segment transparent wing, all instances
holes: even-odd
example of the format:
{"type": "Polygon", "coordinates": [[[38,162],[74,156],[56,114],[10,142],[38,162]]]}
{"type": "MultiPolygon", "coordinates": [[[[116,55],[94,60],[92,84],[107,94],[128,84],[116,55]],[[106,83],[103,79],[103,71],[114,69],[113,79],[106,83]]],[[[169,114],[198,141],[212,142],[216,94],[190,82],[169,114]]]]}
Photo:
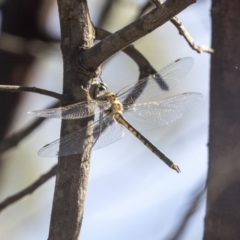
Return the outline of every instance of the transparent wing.
{"type": "Polygon", "coordinates": [[[193,59],[189,57],[185,58],[179,59],[163,68],[157,73],[141,80],[137,83],[132,84],[122,89],[117,95],[119,100],[123,101],[125,105],[133,104],[137,98],[137,102],[141,102],[152,99],[155,97],[160,95],[168,90],[173,88],[176,84],[180,82],[183,77],[188,73],[191,68],[193,64],[193,59]]]}
{"type": "MultiPolygon", "coordinates": [[[[85,139],[82,136],[83,132],[85,132],[86,128],[79,129],[80,130],[56,140],[51,143],[46,145],[38,151],[38,155],[44,157],[59,157],[82,153],[82,150],[85,139]]],[[[100,121],[96,121],[93,125],[94,130],[93,131],[93,137],[96,141],[93,147],[93,150],[104,147],[122,138],[123,134],[123,127],[115,122],[111,117],[105,116],[103,120],[101,128],[99,126],[100,121]]]]}
{"type": "Polygon", "coordinates": [[[97,139],[97,140],[93,147],[93,150],[99,149],[104,147],[120,139],[124,136],[124,127],[120,124],[111,118],[108,117],[106,122],[106,119],[103,125],[102,124],[103,129],[101,134],[97,137],[97,134],[94,134],[97,139]]]}
{"type": "Polygon", "coordinates": [[[70,105],[69,105],[65,107],[48,109],[43,110],[39,110],[28,112],[28,114],[34,115],[40,117],[49,118],[53,118],[72,119],[83,118],[94,115],[95,114],[101,110],[97,107],[97,105],[96,101],[91,101],[93,102],[83,102],[70,105]]]}
{"type": "Polygon", "coordinates": [[[123,114],[127,121],[139,130],[148,130],[157,128],[168,124],[180,118],[184,114],[193,108],[202,98],[202,94],[198,93],[190,92],[191,93],[186,93],[175,96],[162,101],[137,104],[132,105],[129,109],[126,109],[123,114]]]}

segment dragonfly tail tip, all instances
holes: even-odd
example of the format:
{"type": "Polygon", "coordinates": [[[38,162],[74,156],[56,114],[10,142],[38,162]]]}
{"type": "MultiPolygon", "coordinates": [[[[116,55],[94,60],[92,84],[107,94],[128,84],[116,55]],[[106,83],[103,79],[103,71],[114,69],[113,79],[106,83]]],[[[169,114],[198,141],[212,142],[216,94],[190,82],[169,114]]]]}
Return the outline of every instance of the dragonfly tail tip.
{"type": "Polygon", "coordinates": [[[182,172],[181,171],[177,164],[174,164],[170,167],[173,169],[178,173],[182,172]]]}

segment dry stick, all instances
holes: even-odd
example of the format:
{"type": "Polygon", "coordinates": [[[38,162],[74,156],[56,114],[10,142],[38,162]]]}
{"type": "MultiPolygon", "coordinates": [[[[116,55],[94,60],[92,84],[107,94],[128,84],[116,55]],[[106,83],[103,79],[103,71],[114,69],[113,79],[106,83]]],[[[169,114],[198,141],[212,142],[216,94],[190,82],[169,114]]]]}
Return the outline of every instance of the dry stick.
{"type": "MultiPolygon", "coordinates": [[[[34,130],[43,123],[46,119],[44,118],[39,118],[36,120],[28,126],[16,133],[12,135],[12,136],[2,140],[0,143],[0,154],[6,151],[15,146],[23,139],[27,136],[34,130]]],[[[59,103],[55,103],[48,107],[50,108],[54,108],[59,107],[60,104],[59,103]]]]}
{"type": "MultiPolygon", "coordinates": [[[[181,21],[176,17],[174,17],[170,20],[178,30],[180,35],[182,35],[185,39],[191,48],[199,53],[204,52],[213,53],[214,51],[213,49],[207,46],[203,45],[198,45],[196,44],[191,36],[184,26],[183,26],[181,21]]],[[[142,15],[149,9],[151,8],[152,4],[148,1],[142,8],[138,16],[136,17],[138,18],[142,15]]],[[[162,1],[152,1],[157,7],[161,5],[162,3],[162,1]]]]}
{"type": "Polygon", "coordinates": [[[0,203],[0,212],[7,207],[12,204],[29,194],[30,194],[34,191],[44,183],[50,179],[51,177],[55,176],[57,168],[57,165],[55,165],[52,169],[43,175],[33,183],[29,186],[23,190],[15,194],[10,197],[9,197],[0,203]]]}
{"type": "Polygon", "coordinates": [[[183,217],[184,218],[180,221],[180,225],[179,226],[173,235],[173,237],[170,237],[167,239],[171,240],[175,240],[179,239],[181,235],[186,227],[191,217],[193,216],[200,204],[203,196],[206,190],[206,188],[204,187],[198,192],[190,205],[189,209],[188,209],[183,217]]]}
{"type": "Polygon", "coordinates": [[[199,45],[195,44],[194,40],[182,24],[182,22],[176,17],[175,17],[170,20],[176,27],[179,31],[179,34],[183,36],[188,43],[190,47],[194,50],[195,50],[199,53],[204,52],[213,53],[214,51],[213,49],[207,46],[203,45],[199,45]]]}
{"type": "Polygon", "coordinates": [[[11,85],[0,85],[0,91],[20,92],[29,92],[41,94],[47,96],[48,96],[61,100],[63,100],[63,95],[55,92],[49,91],[47,90],[34,87],[17,86],[11,85]]]}
{"type": "MultiPolygon", "coordinates": [[[[204,52],[213,53],[214,51],[213,49],[207,46],[203,45],[198,45],[196,44],[191,36],[184,26],[183,26],[181,21],[176,17],[173,17],[170,21],[178,30],[180,35],[182,35],[185,39],[189,45],[192,49],[197,51],[199,53],[204,52]]],[[[163,4],[161,0],[152,0],[153,3],[158,7],[162,5],[163,4]]]]}

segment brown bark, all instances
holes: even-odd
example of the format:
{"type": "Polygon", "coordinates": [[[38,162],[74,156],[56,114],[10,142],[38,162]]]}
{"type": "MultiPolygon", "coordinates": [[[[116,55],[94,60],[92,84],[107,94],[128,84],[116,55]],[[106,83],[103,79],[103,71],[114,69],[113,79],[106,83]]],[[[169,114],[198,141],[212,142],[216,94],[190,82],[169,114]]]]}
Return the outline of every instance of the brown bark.
{"type": "Polygon", "coordinates": [[[212,55],[211,64],[210,104],[210,122],[209,145],[209,167],[208,178],[207,209],[205,221],[205,227],[204,240],[223,239],[236,240],[240,239],[240,210],[239,206],[240,198],[240,160],[239,162],[240,151],[240,73],[239,69],[240,49],[239,41],[240,37],[240,1],[236,0],[229,1],[225,0],[213,0],[212,5],[212,46],[216,52],[212,55]]]}
{"type": "MultiPolygon", "coordinates": [[[[91,142],[86,139],[86,145],[82,155],[75,155],[59,158],[58,162],[58,166],[51,219],[49,235],[49,239],[54,240],[69,239],[73,240],[78,238],[83,216],[83,209],[90,163],[90,152],[91,142]]],[[[80,0],[76,1],[70,0],[58,0],[58,4],[60,17],[61,35],[62,35],[61,46],[63,55],[64,73],[63,92],[65,99],[64,105],[68,105],[76,102],[87,101],[86,95],[81,86],[85,87],[88,82],[95,77],[85,74],[84,69],[80,72],[74,63],[73,58],[79,47],[86,48],[93,46],[93,41],[95,36],[94,29],[90,20],[86,0],[80,0]]],[[[82,119],[84,120],[62,121],[61,136],[66,135],[79,129],[82,125],[86,124],[88,119],[82,119]]],[[[87,136],[87,131],[85,136],[83,138],[87,136]]]]}

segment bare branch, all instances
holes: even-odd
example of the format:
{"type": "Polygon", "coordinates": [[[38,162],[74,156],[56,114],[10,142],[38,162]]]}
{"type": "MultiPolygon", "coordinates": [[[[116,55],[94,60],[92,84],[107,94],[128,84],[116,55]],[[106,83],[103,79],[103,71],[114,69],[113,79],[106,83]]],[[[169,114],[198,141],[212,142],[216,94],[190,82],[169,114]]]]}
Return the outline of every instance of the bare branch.
{"type": "Polygon", "coordinates": [[[204,52],[213,53],[214,51],[213,49],[207,46],[203,45],[199,45],[195,44],[195,43],[193,39],[184,26],[183,26],[181,21],[176,17],[175,17],[170,20],[176,27],[179,31],[179,34],[183,36],[188,43],[190,47],[194,50],[195,50],[199,53],[204,52]]]}
{"type": "MultiPolygon", "coordinates": [[[[182,35],[185,39],[189,45],[192,49],[197,51],[199,53],[204,52],[213,53],[214,51],[213,49],[207,46],[203,45],[198,45],[196,44],[191,36],[184,26],[183,26],[181,21],[176,17],[174,17],[170,20],[178,30],[180,35],[182,35]]],[[[152,1],[157,5],[155,6],[160,6],[158,5],[163,3],[162,2],[161,0],[154,0],[156,1],[152,1]]]]}
{"type": "MultiPolygon", "coordinates": [[[[87,188],[88,176],[90,168],[90,162],[91,148],[94,140],[90,137],[92,129],[87,127],[82,136],[84,143],[82,146],[82,154],[77,154],[58,158],[58,167],[53,202],[48,240],[64,240],[66,239],[77,240],[79,236],[83,216],[84,204],[87,188]]],[[[73,58],[76,54],[77,50],[90,48],[94,45],[95,31],[90,18],[88,9],[87,0],[57,0],[60,18],[61,36],[61,48],[63,56],[64,75],[63,88],[65,99],[64,105],[68,105],[77,102],[88,101],[88,95],[84,92],[83,88],[92,83],[98,81],[98,74],[97,69],[89,69],[86,64],[86,68],[76,67],[75,62],[73,58]]],[[[77,131],[80,127],[87,124],[93,120],[93,116],[88,118],[80,119],[69,121],[62,121],[61,136],[77,131]]]]}
{"type": "MultiPolygon", "coordinates": [[[[151,74],[155,74],[157,72],[151,65],[147,59],[132,45],[131,45],[126,48],[122,50],[125,53],[134,60],[139,67],[140,75],[139,74],[139,79],[145,78],[151,74]]],[[[102,40],[110,35],[111,35],[111,33],[107,31],[100,28],[95,28],[96,34],[96,38],[102,40]]]]}
{"type": "Polygon", "coordinates": [[[47,181],[52,177],[55,176],[57,169],[57,165],[55,165],[51,170],[43,175],[33,183],[29,186],[23,190],[15,194],[10,197],[9,197],[0,203],[0,212],[7,207],[12,204],[26,196],[32,193],[39,187],[47,181]]]}
{"type": "MultiPolygon", "coordinates": [[[[6,151],[15,146],[23,139],[27,136],[34,130],[43,123],[46,119],[44,118],[37,118],[37,120],[36,120],[28,126],[18,132],[14,134],[10,137],[2,140],[0,143],[0,154],[6,151]]],[[[54,105],[49,106],[49,108],[54,108],[59,106],[61,104],[57,103],[52,104],[54,105]]]]}
{"type": "Polygon", "coordinates": [[[118,51],[122,50],[135,41],[151,32],[166,22],[191,4],[197,1],[194,0],[167,0],[164,4],[154,9],[140,18],[134,22],[113,34],[103,40],[91,48],[81,52],[78,56],[77,60],[79,67],[86,69],[97,69],[101,64],[118,51]]]}
{"type": "Polygon", "coordinates": [[[49,91],[47,90],[34,87],[17,86],[11,85],[0,85],[0,91],[20,92],[27,92],[38,93],[43,95],[52,97],[61,100],[59,101],[63,100],[63,95],[55,92],[49,91]]]}
{"type": "Polygon", "coordinates": [[[169,237],[168,239],[172,240],[176,240],[180,238],[180,237],[187,225],[190,219],[196,212],[201,202],[203,196],[207,188],[203,187],[202,188],[196,195],[192,201],[192,203],[190,205],[189,209],[188,209],[183,217],[184,218],[180,221],[180,225],[177,228],[177,229],[173,235],[173,237],[169,237]]]}

